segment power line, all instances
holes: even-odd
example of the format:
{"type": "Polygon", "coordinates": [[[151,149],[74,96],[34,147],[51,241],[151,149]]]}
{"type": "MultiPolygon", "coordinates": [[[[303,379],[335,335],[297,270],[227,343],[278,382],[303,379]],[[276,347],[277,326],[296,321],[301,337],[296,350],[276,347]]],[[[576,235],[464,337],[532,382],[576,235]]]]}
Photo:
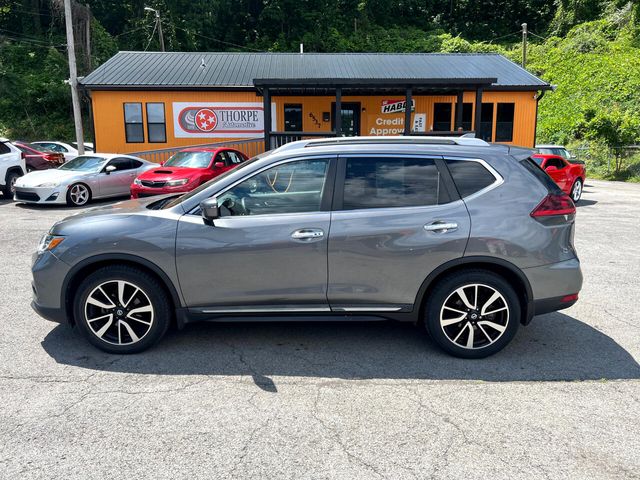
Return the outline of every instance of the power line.
{"type": "Polygon", "coordinates": [[[196,32],[193,32],[177,26],[174,26],[175,29],[181,30],[187,33],[192,34],[213,41],[232,46],[245,50],[257,52],[261,52],[262,51],[248,47],[233,43],[206,36],[196,32]]]}
{"type": "Polygon", "coordinates": [[[150,45],[152,41],[158,25],[158,22],[156,21],[152,32],[149,38],[147,45],[144,50],[146,52],[150,45]]]}

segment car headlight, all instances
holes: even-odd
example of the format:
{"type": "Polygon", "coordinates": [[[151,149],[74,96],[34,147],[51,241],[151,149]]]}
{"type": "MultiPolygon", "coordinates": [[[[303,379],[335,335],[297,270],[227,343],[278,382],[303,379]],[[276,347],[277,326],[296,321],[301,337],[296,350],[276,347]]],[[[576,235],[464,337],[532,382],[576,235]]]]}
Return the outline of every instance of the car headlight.
{"type": "Polygon", "coordinates": [[[179,186],[184,185],[188,183],[189,179],[179,179],[177,180],[170,180],[166,182],[166,185],[169,186],[179,186]]]}
{"type": "Polygon", "coordinates": [[[45,234],[41,239],[37,248],[37,253],[41,254],[48,250],[52,250],[60,244],[64,240],[64,236],[58,236],[49,234],[45,234]]]}
{"type": "Polygon", "coordinates": [[[45,183],[37,185],[37,187],[50,188],[59,186],[59,182],[48,182],[46,183],[45,183]]]}
{"type": "Polygon", "coordinates": [[[141,186],[142,184],[141,180],[140,180],[137,178],[135,178],[133,183],[136,185],[141,186]]]}

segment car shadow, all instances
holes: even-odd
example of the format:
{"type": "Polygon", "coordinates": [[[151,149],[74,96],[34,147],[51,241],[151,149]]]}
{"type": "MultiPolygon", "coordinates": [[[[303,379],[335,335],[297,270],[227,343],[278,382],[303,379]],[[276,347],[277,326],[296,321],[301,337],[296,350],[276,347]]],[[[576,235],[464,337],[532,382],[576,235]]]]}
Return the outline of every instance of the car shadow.
{"type": "Polygon", "coordinates": [[[521,329],[512,343],[500,353],[482,360],[463,360],[443,354],[422,331],[410,324],[391,322],[202,323],[190,325],[183,331],[171,331],[158,346],[141,354],[133,355],[111,355],[100,352],[82,339],[77,331],[63,324],[54,328],[41,343],[44,349],[57,363],[99,371],[160,375],[250,375],[261,389],[276,392],[277,388],[272,377],[291,376],[354,379],[474,380],[500,382],[525,381],[562,381],[640,378],[640,366],[628,352],[607,335],[567,315],[558,312],[535,318],[530,326],[521,329]]]}
{"type": "Polygon", "coordinates": [[[594,205],[598,203],[598,201],[594,200],[592,200],[580,199],[576,204],[577,207],[590,206],[594,205]]]}
{"type": "Polygon", "coordinates": [[[124,196],[122,197],[117,197],[104,199],[92,200],[87,204],[81,207],[70,206],[63,204],[40,204],[24,203],[17,201],[15,203],[18,208],[29,210],[55,210],[75,212],[85,209],[95,207],[103,206],[111,203],[115,203],[128,200],[129,196],[124,196]]]}

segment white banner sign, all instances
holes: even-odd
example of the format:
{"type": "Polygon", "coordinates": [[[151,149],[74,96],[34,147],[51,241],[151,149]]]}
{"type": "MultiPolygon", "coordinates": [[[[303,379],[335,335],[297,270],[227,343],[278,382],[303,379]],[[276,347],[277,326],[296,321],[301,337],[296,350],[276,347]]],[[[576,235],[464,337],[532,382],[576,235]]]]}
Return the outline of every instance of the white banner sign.
{"type": "MultiPolygon", "coordinates": [[[[173,102],[174,136],[178,138],[191,138],[195,137],[208,138],[251,138],[264,136],[264,111],[262,102],[173,102]]],[[[272,125],[276,125],[275,110],[276,105],[272,104],[272,125]]]]}

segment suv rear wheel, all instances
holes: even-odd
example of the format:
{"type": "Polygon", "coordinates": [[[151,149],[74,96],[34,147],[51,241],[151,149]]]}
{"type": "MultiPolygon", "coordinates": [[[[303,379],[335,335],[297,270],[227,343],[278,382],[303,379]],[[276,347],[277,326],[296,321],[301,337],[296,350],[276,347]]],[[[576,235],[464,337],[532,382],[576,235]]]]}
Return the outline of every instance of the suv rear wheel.
{"type": "Polygon", "coordinates": [[[106,352],[123,354],[140,352],[155,344],[165,333],[170,323],[171,309],[163,287],[155,278],[143,271],[123,265],[104,267],[89,275],[79,286],[74,305],[74,317],[79,330],[93,345],[106,352]]]}
{"type": "Polygon", "coordinates": [[[431,337],[441,348],[453,355],[464,358],[483,358],[498,352],[510,342],[517,331],[520,321],[520,305],[516,293],[505,279],[494,273],[482,270],[464,270],[447,275],[436,285],[427,301],[425,313],[425,326],[431,337]]]}

